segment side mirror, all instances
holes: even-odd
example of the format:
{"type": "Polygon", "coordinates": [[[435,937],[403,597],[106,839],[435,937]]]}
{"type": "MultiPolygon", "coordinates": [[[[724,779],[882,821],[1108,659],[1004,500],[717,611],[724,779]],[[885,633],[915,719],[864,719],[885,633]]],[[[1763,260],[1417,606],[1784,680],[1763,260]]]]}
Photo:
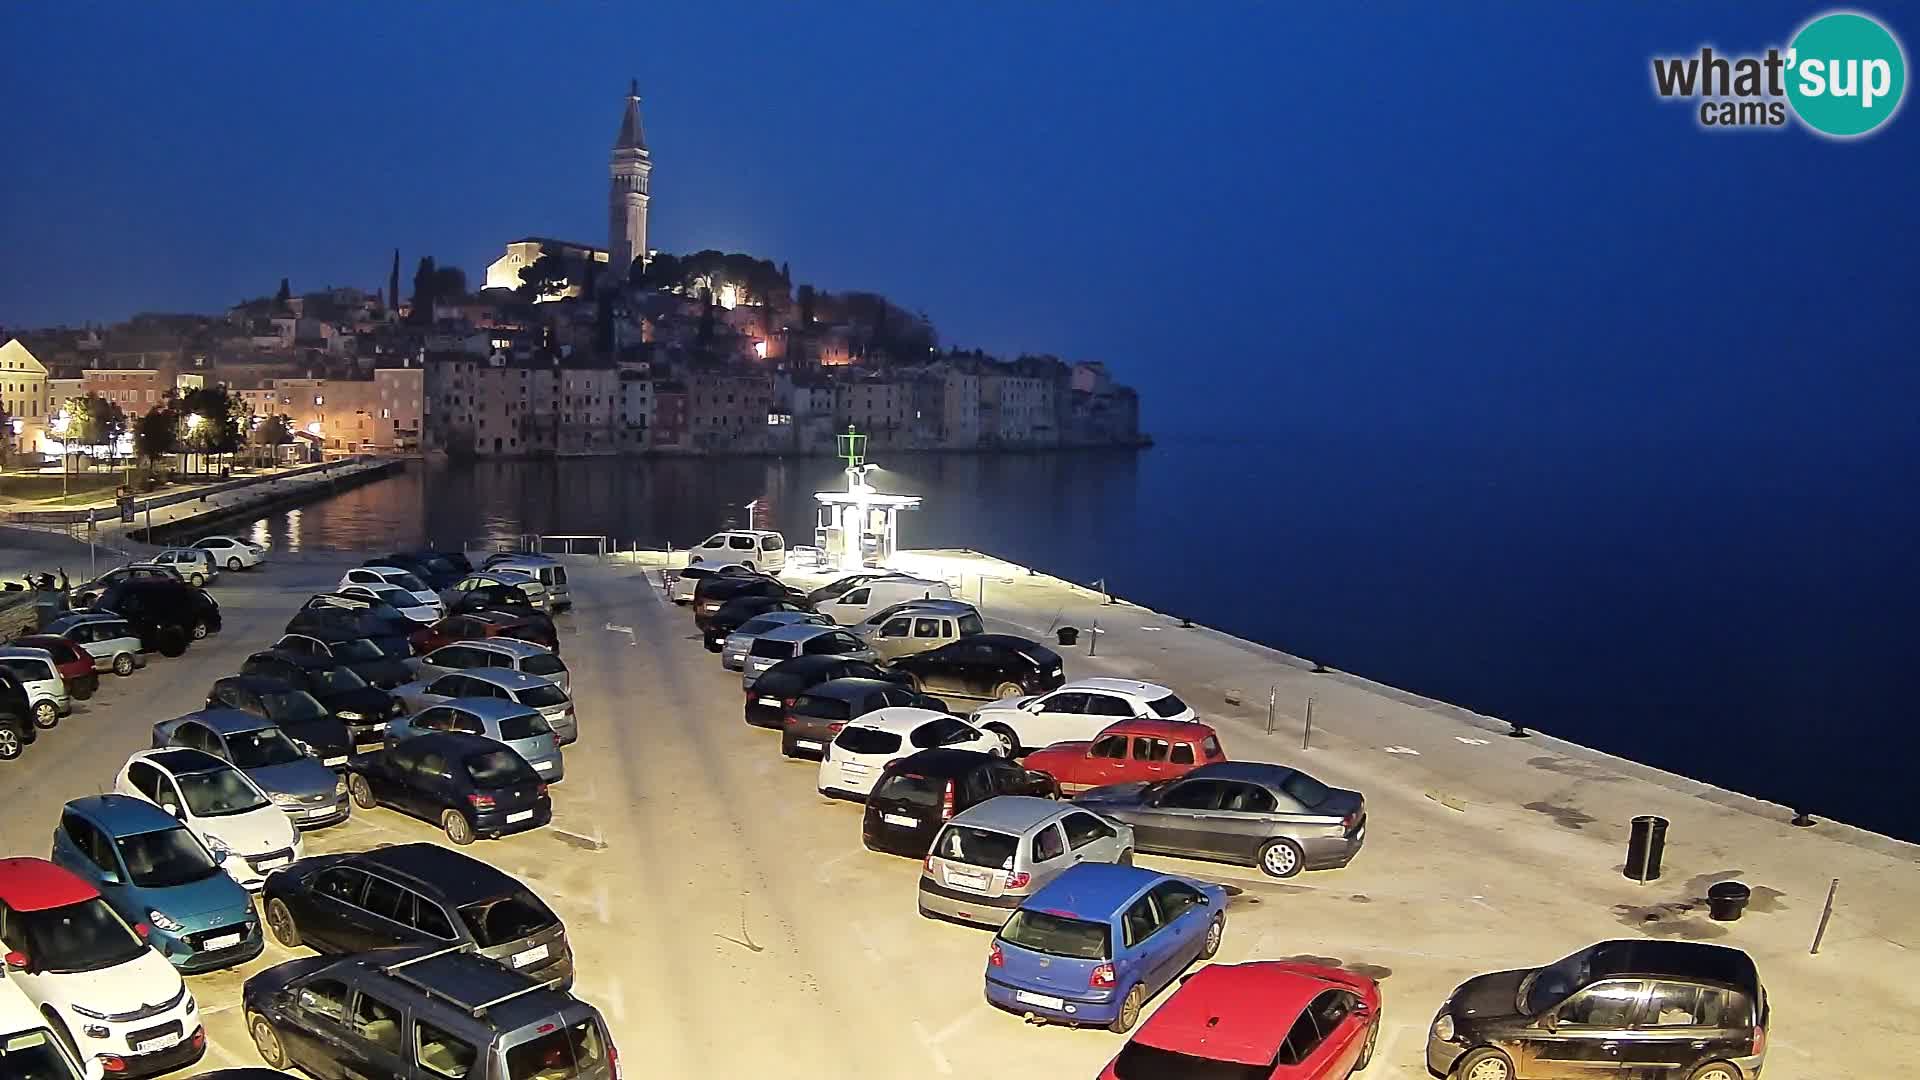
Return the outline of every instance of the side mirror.
{"type": "Polygon", "coordinates": [[[1557,1016],[1555,1012],[1550,1011],[1541,1015],[1539,1022],[1542,1027],[1550,1033],[1557,1031],[1557,1016]]]}
{"type": "Polygon", "coordinates": [[[161,804],[163,810],[177,819],[184,820],[184,814],[180,806],[171,802],[167,802],[161,804]]]}
{"type": "Polygon", "coordinates": [[[1211,905],[1211,899],[1203,893],[1198,897],[1197,906],[1206,907],[1211,905]]]}
{"type": "Polygon", "coordinates": [[[120,885],[122,880],[117,870],[109,868],[103,868],[98,871],[98,877],[101,883],[108,885],[120,885]]]}
{"type": "Polygon", "coordinates": [[[30,957],[24,952],[17,950],[6,952],[4,959],[5,968],[10,971],[27,971],[30,967],[30,957]]]}

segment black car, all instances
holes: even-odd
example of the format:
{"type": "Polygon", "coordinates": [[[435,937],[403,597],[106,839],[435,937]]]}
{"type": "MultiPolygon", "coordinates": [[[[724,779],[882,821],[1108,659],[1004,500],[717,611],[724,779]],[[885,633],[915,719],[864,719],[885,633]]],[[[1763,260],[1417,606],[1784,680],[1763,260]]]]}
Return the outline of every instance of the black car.
{"type": "Polygon", "coordinates": [[[618,1056],[599,1012],[568,994],[486,958],[450,945],[396,948],[345,956],[304,957],[270,967],[245,980],[241,1005],[251,1038],[263,1061],[278,1069],[294,1067],[319,1080],[616,1080],[618,1056]]]}
{"type": "Polygon", "coordinates": [[[429,588],[438,591],[449,587],[465,575],[445,559],[430,553],[390,553],[365,560],[362,566],[384,566],[407,570],[426,583],[429,588]]]}
{"type": "Polygon", "coordinates": [[[163,580],[185,583],[185,578],[174,566],[151,563],[133,563],[110,570],[91,581],[72,586],[69,595],[70,607],[83,608],[96,604],[100,596],[113,585],[125,580],[163,580]]]}
{"type": "Polygon", "coordinates": [[[207,694],[206,707],[235,709],[264,719],[278,727],[304,752],[338,768],[355,747],[347,727],[313,696],[302,688],[281,679],[254,674],[243,674],[217,679],[207,694]]]}
{"type": "Polygon", "coordinates": [[[974,805],[1000,795],[1050,796],[1054,788],[1051,778],[1041,773],[1031,772],[1003,758],[973,751],[939,748],[924,750],[887,764],[867,800],[863,820],[863,842],[869,849],[915,858],[925,858],[939,829],[948,819],[974,805]]]}
{"type": "Polygon", "coordinates": [[[352,853],[309,857],[271,875],[262,893],[266,923],[280,944],[291,949],[304,945],[322,953],[353,953],[397,945],[471,946],[479,953],[543,982],[573,983],[573,959],[561,919],[519,881],[485,863],[437,844],[411,843],[352,853]]]}
{"type": "Polygon", "coordinates": [[[445,550],[424,550],[422,554],[432,556],[445,561],[459,574],[463,576],[473,573],[475,568],[464,552],[445,550]]]}
{"type": "Polygon", "coordinates": [[[763,728],[781,729],[784,725],[785,709],[807,689],[832,680],[850,678],[881,680],[903,686],[907,686],[907,676],[859,659],[830,655],[810,655],[784,660],[761,673],[746,693],[744,717],[746,723],[763,728]]]}
{"type": "Polygon", "coordinates": [[[10,674],[0,670],[0,761],[9,761],[20,757],[26,747],[37,739],[37,728],[33,721],[29,698],[21,684],[10,674]]]}
{"type": "Polygon", "coordinates": [[[346,664],[328,657],[288,650],[270,650],[251,654],[242,665],[241,674],[278,679],[308,692],[338,721],[344,725],[355,745],[383,738],[387,722],[402,711],[398,701],[386,691],[370,685],[346,664]]]}
{"type": "Polygon", "coordinates": [[[812,611],[809,606],[784,597],[750,596],[736,598],[726,602],[708,618],[704,632],[706,648],[711,652],[720,652],[727,637],[752,618],[773,611],[812,611]]]}
{"type": "Polygon", "coordinates": [[[494,584],[478,584],[469,590],[461,591],[447,609],[448,615],[490,610],[510,612],[521,617],[545,614],[530,601],[525,592],[517,586],[494,584]]]}
{"type": "Polygon", "coordinates": [[[219,606],[204,590],[182,582],[156,578],[130,578],[111,585],[99,597],[94,606],[117,614],[126,620],[138,635],[145,650],[160,650],[164,655],[179,656],[191,640],[199,640],[220,631],[222,623],[219,606]]]}
{"type": "Polygon", "coordinates": [[[384,601],[365,597],[334,593],[320,593],[311,597],[289,621],[286,628],[287,632],[308,632],[323,628],[344,628],[354,630],[360,637],[407,636],[418,624],[384,601]]]}
{"type": "Polygon", "coordinates": [[[1065,683],[1061,656],[1035,641],[1011,635],[981,634],[965,637],[925,652],[903,656],[893,661],[893,668],[910,676],[914,686],[924,692],[990,700],[1050,692],[1065,683]]]}
{"type": "Polygon", "coordinates": [[[1587,1077],[1657,1075],[1690,1080],[1739,1080],[1762,1072],[1769,1015],[1767,997],[1751,957],[1737,949],[1686,941],[1639,939],[1604,941],[1542,968],[1497,972],[1472,978],[1452,992],[1429,1029],[1426,1064],[1438,1075],[1515,1080],[1568,1080],[1587,1077]]]}
{"type": "Polygon", "coordinates": [[[849,721],[881,708],[892,707],[914,707],[940,712],[947,711],[945,703],[917,692],[898,683],[881,679],[843,677],[820,683],[806,689],[790,701],[783,699],[781,752],[785,757],[822,758],[825,747],[849,721]]]}
{"type": "Polygon", "coordinates": [[[455,844],[466,845],[478,837],[495,837],[542,827],[551,821],[552,808],[546,785],[524,759],[510,748],[492,739],[464,733],[434,732],[355,757],[348,762],[348,791],[355,805],[366,810],[379,804],[439,824],[455,844]]]}
{"type": "Polygon", "coordinates": [[[764,597],[783,600],[804,606],[805,595],[771,577],[763,575],[716,575],[701,580],[694,590],[693,607],[696,625],[704,634],[708,629],[709,621],[727,602],[746,597],[764,597]]]}
{"type": "Polygon", "coordinates": [[[362,636],[351,627],[321,625],[306,631],[288,632],[271,647],[276,651],[323,657],[343,663],[369,684],[383,690],[389,690],[411,680],[411,674],[404,661],[412,654],[409,639],[403,636],[362,636]]]}

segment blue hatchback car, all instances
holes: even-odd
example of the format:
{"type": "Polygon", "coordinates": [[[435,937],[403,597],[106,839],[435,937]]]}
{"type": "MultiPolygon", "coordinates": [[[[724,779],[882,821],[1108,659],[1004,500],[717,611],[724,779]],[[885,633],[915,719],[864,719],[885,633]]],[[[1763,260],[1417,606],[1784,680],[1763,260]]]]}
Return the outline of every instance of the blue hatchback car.
{"type": "Polygon", "coordinates": [[[1117,1032],[1127,1032],[1138,1020],[1145,1003],[1197,959],[1210,959],[1218,950],[1225,923],[1225,892],[1219,887],[1131,866],[1083,863],[1066,870],[1023,903],[994,938],[985,974],[985,995],[992,1005],[1045,1019],[1079,1025],[1102,1024],[1117,1032]]]}
{"type": "Polygon", "coordinates": [[[50,860],[93,885],[128,924],[147,927],[146,940],[184,974],[238,965],[259,956],[264,947],[264,937],[248,892],[219,867],[218,861],[181,822],[151,803],[123,795],[109,794],[76,799],[66,804],[53,837],[50,860]]]}

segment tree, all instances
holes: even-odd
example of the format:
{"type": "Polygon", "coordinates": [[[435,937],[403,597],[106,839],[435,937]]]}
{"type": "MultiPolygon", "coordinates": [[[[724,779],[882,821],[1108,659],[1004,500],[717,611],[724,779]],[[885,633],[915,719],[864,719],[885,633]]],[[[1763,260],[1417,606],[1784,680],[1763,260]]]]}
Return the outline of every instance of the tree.
{"type": "Polygon", "coordinates": [[[671,291],[684,286],[687,276],[681,260],[670,253],[660,253],[648,261],[636,257],[634,272],[629,278],[638,282],[645,288],[656,291],[671,291]]]}
{"type": "Polygon", "coordinates": [[[400,261],[398,248],[394,248],[388,286],[387,307],[390,312],[397,311],[400,303],[399,288],[400,261]]]}
{"type": "Polygon", "coordinates": [[[467,278],[463,270],[454,266],[435,266],[433,274],[433,297],[438,300],[453,300],[465,298],[469,295],[467,278]]]}
{"type": "Polygon", "coordinates": [[[69,400],[61,407],[67,418],[63,441],[69,448],[76,445],[92,449],[115,446],[126,430],[126,414],[119,404],[107,400],[98,394],[89,394],[69,400]]]}
{"type": "Polygon", "coordinates": [[[413,279],[412,306],[408,322],[418,325],[431,325],[436,266],[432,256],[424,256],[419,260],[413,279]]]}
{"type": "Polygon", "coordinates": [[[537,301],[543,296],[563,292],[571,283],[568,267],[564,259],[551,253],[544,253],[532,263],[522,268],[519,273],[521,284],[515,291],[517,296],[527,302],[537,301]]]}
{"type": "Polygon", "coordinates": [[[814,288],[809,284],[803,284],[798,288],[797,298],[800,314],[800,320],[803,326],[811,324],[814,320],[816,296],[814,288]]]}
{"type": "Polygon", "coordinates": [[[178,433],[178,417],[169,403],[153,408],[136,422],[134,438],[136,453],[147,462],[150,468],[161,459],[176,452],[179,444],[178,433]]]}
{"type": "Polygon", "coordinates": [[[251,425],[250,440],[261,457],[277,457],[277,447],[293,442],[291,417],[284,414],[271,414],[258,418],[259,423],[251,425]]]}
{"type": "Polygon", "coordinates": [[[244,444],[248,414],[243,403],[233,398],[224,385],[191,389],[181,396],[176,407],[180,416],[184,418],[184,444],[186,449],[202,454],[231,454],[244,444]]]}
{"type": "Polygon", "coordinates": [[[282,277],[274,299],[277,309],[284,310],[288,308],[291,297],[290,287],[288,278],[282,277]]]}

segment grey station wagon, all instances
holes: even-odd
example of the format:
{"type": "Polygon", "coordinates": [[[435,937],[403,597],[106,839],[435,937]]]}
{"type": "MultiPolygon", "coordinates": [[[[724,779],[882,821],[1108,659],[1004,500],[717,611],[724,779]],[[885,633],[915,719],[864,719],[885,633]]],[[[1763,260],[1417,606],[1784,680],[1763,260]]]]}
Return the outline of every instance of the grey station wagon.
{"type": "Polygon", "coordinates": [[[932,842],[919,883],[919,913],[995,927],[1003,925],[1019,905],[1067,868],[1085,862],[1132,864],[1133,831],[1125,825],[1107,821],[1083,808],[1033,796],[1001,795],[969,808],[947,822],[932,842]]]}

